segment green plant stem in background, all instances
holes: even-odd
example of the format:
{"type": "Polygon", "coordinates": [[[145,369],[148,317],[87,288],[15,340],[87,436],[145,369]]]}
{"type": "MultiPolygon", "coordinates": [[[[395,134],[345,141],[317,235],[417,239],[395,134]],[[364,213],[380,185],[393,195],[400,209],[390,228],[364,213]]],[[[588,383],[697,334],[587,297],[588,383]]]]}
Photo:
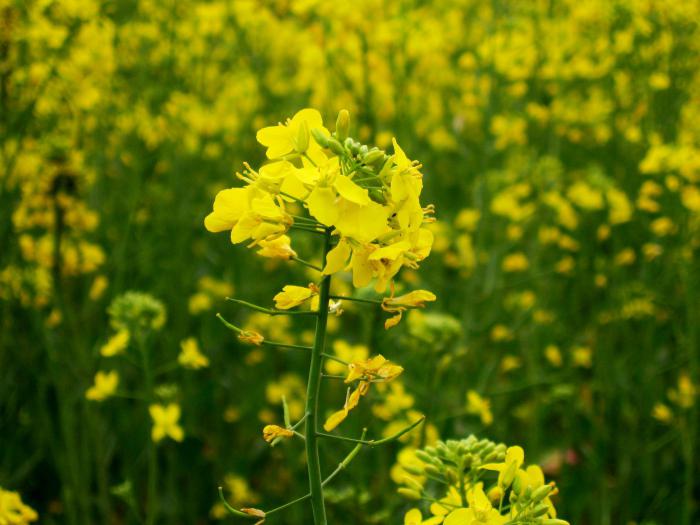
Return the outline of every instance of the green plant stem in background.
{"type": "MultiPolygon", "coordinates": [[[[147,446],[148,460],[146,505],[144,522],[148,525],[155,523],[157,515],[157,478],[158,474],[157,453],[157,447],[149,435],[147,446]]],[[[136,337],[139,350],[141,354],[147,401],[147,409],[153,403],[153,376],[149,354],[142,336],[136,337]]]]}
{"type": "MultiPolygon", "coordinates": [[[[306,398],[306,442],[307,466],[311,499],[314,521],[315,525],[326,525],[327,522],[324,503],[317,434],[318,422],[318,400],[321,381],[321,367],[323,356],[327,323],[331,280],[330,276],[324,276],[321,282],[314,343],[310,362],[306,398]]],[[[326,260],[326,256],[330,249],[330,234],[327,230],[324,236],[324,244],[322,261],[326,260]]]]}

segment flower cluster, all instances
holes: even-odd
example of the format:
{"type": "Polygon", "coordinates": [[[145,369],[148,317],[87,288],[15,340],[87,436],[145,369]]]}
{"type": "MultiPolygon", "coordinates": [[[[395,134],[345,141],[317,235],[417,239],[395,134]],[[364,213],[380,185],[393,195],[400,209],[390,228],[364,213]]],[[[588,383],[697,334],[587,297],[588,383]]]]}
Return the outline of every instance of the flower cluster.
{"type": "Polygon", "coordinates": [[[404,525],[438,524],[451,525],[503,525],[507,523],[526,523],[534,525],[568,525],[566,521],[558,519],[552,499],[558,492],[554,482],[546,483],[542,469],[536,465],[524,466],[524,450],[518,446],[510,447],[471,435],[465,439],[442,441],[415,452],[415,461],[403,466],[408,474],[400,481],[403,485],[398,492],[409,499],[432,501],[430,508],[431,517],[424,520],[420,508],[411,509],[405,516],[404,525]],[[489,472],[498,472],[497,478],[493,479],[489,472]]]}
{"type": "Polygon", "coordinates": [[[328,275],[350,269],[354,287],[363,287],[373,281],[378,292],[383,292],[402,267],[416,268],[429,254],[433,243],[433,233],[423,225],[432,221],[433,206],[421,206],[420,197],[423,185],[420,164],[409,159],[394,138],[394,152],[392,156],[380,149],[363,145],[348,136],[349,117],[346,111],[340,111],[336,132],[332,134],[324,127],[320,113],[313,109],[303,109],[283,124],[262,128],[257,135],[258,141],[267,148],[268,162],[257,171],[248,166],[245,172],[237,175],[246,183],[245,187],[222,190],[217,194],[212,211],[205,219],[205,227],[211,232],[230,231],[232,243],[250,242],[249,246],[260,246],[259,255],[289,259],[296,256],[286,232],[295,225],[300,229],[313,229],[319,226],[331,228],[338,239],[336,245],[327,255],[323,272],[328,275]],[[295,217],[290,210],[295,204],[303,206],[312,218],[295,217]]]}

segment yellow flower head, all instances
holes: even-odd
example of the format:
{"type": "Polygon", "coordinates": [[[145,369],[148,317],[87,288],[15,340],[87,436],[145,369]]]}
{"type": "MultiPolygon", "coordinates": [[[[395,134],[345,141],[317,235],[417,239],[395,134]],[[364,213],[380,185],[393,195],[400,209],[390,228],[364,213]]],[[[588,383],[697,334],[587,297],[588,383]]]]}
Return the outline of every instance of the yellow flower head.
{"type": "Polygon", "coordinates": [[[285,285],[282,290],[282,291],[275,295],[273,299],[275,302],[275,308],[282,310],[287,310],[293,308],[302,304],[313,296],[318,294],[318,288],[313,284],[309,284],[309,287],[303,287],[292,285],[285,285]]]}
{"type": "Polygon", "coordinates": [[[5,490],[0,486],[0,524],[5,525],[26,525],[38,519],[38,515],[34,509],[23,503],[19,492],[5,490]]]}
{"type": "Polygon", "coordinates": [[[491,463],[481,466],[480,468],[499,472],[498,481],[498,485],[503,488],[507,488],[512,484],[519,469],[524,461],[524,450],[518,446],[512,446],[507,449],[504,463],[491,463]]]}
{"type": "Polygon", "coordinates": [[[104,372],[100,371],[96,373],[94,380],[94,385],[87,390],[85,395],[88,400],[97,401],[103,401],[114,394],[116,392],[119,382],[119,376],[116,371],[104,372]]]}
{"type": "Polygon", "coordinates": [[[270,425],[266,425],[263,429],[263,437],[265,441],[270,442],[279,437],[282,438],[289,438],[294,436],[294,431],[275,425],[270,425]]]}
{"type": "Polygon", "coordinates": [[[370,359],[363,361],[358,361],[348,364],[349,371],[344,383],[349,383],[357,380],[361,378],[371,382],[388,382],[399,376],[403,371],[402,367],[394,364],[387,360],[382,355],[378,355],[370,359]]]}
{"type": "Polygon", "coordinates": [[[281,157],[292,152],[305,153],[311,148],[321,149],[311,135],[309,130],[320,129],[325,135],[329,135],[328,130],[323,127],[322,116],[317,110],[308,108],[301,110],[285,123],[263,128],[258,131],[256,137],[259,143],[267,147],[266,156],[271,159],[281,157]]]}
{"type": "Polygon", "coordinates": [[[183,440],[184,436],[184,432],[179,423],[181,412],[180,406],[174,402],[167,405],[153,404],[149,407],[149,412],[153,421],[152,434],[152,438],[154,442],[158,442],[167,437],[179,442],[183,440]]]}
{"type": "Polygon", "coordinates": [[[209,366],[209,359],[201,353],[198,342],[195,338],[191,337],[180,342],[181,352],[178,357],[178,362],[185,368],[197,369],[204,368],[209,366]]]}
{"type": "Polygon", "coordinates": [[[122,353],[128,346],[130,338],[129,330],[121,330],[114,335],[101,347],[100,352],[103,357],[111,357],[122,353]]]}

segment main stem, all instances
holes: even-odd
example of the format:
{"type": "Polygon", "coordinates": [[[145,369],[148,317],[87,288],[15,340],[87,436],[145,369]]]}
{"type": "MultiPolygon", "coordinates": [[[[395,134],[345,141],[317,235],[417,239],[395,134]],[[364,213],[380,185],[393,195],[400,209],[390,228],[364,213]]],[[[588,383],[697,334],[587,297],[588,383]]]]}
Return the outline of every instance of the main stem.
{"type": "MultiPolygon", "coordinates": [[[[331,276],[326,274],[321,281],[314,343],[312,348],[308,379],[306,402],[306,440],[305,440],[310,493],[314,520],[315,525],[327,525],[322,484],[317,436],[318,420],[318,400],[321,381],[321,373],[322,355],[324,351],[328,313],[331,276]]],[[[326,231],[324,236],[323,263],[330,248],[330,233],[326,231]]]]}

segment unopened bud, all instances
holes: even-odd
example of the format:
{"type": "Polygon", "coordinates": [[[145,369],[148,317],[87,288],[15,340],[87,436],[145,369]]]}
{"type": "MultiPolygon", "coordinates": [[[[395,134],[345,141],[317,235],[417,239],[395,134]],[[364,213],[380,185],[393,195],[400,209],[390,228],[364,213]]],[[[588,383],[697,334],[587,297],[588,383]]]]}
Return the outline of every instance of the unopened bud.
{"type": "Polygon", "coordinates": [[[541,521],[541,525],[570,525],[568,521],[563,520],[555,518],[548,518],[541,521]]]}
{"type": "Polygon", "coordinates": [[[423,486],[415,479],[410,477],[406,477],[402,480],[408,487],[420,492],[423,490],[423,486]]]}
{"type": "Polygon", "coordinates": [[[533,491],[531,497],[533,501],[537,502],[543,499],[548,496],[553,489],[553,486],[549,484],[541,486],[533,491]]]}
{"type": "Polygon", "coordinates": [[[371,165],[383,160],[385,156],[384,152],[378,149],[372,149],[364,156],[363,160],[365,164],[371,165]]]}
{"type": "Polygon", "coordinates": [[[323,133],[320,129],[316,128],[312,128],[310,132],[314,139],[320,146],[327,149],[329,145],[328,141],[329,137],[323,133]]]}
{"type": "Polygon", "coordinates": [[[401,495],[409,499],[416,500],[420,500],[421,498],[421,493],[413,489],[406,488],[404,487],[400,487],[397,492],[401,495]]]}
{"type": "Polygon", "coordinates": [[[346,154],[346,152],[341,143],[339,142],[335,139],[331,137],[329,138],[328,139],[328,147],[331,151],[337,155],[341,156],[346,154]]]}
{"type": "Polygon", "coordinates": [[[534,518],[538,517],[543,516],[549,511],[549,506],[545,504],[540,504],[531,511],[527,512],[527,516],[530,518],[534,518]]]}
{"type": "Polygon", "coordinates": [[[336,125],[336,129],[335,134],[337,139],[342,142],[348,137],[350,120],[349,112],[343,108],[338,114],[336,125]]]}

